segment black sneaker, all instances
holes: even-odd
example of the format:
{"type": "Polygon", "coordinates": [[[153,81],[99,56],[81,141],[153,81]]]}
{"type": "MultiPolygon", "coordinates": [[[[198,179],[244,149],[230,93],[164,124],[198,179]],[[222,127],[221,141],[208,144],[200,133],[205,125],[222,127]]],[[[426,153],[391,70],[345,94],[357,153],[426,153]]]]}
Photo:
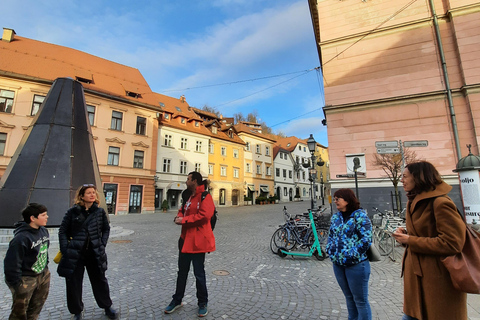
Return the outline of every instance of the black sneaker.
{"type": "Polygon", "coordinates": [[[111,307],[105,309],[105,315],[110,319],[117,319],[119,318],[119,314],[116,310],[111,307]]]}
{"type": "Polygon", "coordinates": [[[180,303],[178,303],[173,300],[172,300],[170,304],[165,308],[164,312],[167,314],[168,314],[172,313],[183,305],[180,301],[180,303]]]}

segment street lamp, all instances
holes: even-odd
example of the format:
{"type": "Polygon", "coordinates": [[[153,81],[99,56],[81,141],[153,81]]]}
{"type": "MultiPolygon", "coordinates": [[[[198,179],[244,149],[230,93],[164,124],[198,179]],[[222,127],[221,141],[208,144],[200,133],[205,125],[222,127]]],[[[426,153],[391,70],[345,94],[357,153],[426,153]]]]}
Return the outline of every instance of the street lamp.
{"type": "Polygon", "coordinates": [[[320,175],[321,183],[320,181],[321,185],[321,194],[322,202],[322,206],[324,206],[324,187],[323,176],[323,172],[321,172],[320,175]]]}
{"type": "MultiPolygon", "coordinates": [[[[311,164],[311,168],[310,172],[313,174],[311,174],[312,184],[312,189],[313,189],[311,209],[314,210],[316,207],[316,187],[315,183],[316,175],[316,171],[315,167],[316,163],[316,158],[315,154],[316,148],[317,143],[313,137],[313,134],[310,134],[310,136],[307,141],[307,145],[309,150],[311,154],[312,163],[311,164]]],[[[323,166],[324,163],[321,158],[318,164],[319,166],[323,166]]],[[[322,199],[322,204],[323,202],[323,197],[322,199]]]]}

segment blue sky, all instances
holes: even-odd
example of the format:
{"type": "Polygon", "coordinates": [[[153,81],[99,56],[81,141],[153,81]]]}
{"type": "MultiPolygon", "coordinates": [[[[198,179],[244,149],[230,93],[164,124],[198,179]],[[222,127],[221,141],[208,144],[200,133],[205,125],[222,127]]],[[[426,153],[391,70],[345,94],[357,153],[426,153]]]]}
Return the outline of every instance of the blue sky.
{"type": "Polygon", "coordinates": [[[322,126],[324,98],[321,74],[314,70],[306,72],[319,66],[319,62],[307,0],[202,0],[112,1],[97,0],[91,1],[16,0],[3,3],[2,27],[14,28],[17,35],[73,48],[113,61],[136,68],[143,74],[153,91],[174,97],[185,95],[187,102],[194,107],[201,108],[205,105],[214,107],[227,117],[239,112],[245,115],[251,112],[257,112],[259,118],[274,130],[304,139],[312,132],[317,142],[328,146],[326,128],[322,126]]]}

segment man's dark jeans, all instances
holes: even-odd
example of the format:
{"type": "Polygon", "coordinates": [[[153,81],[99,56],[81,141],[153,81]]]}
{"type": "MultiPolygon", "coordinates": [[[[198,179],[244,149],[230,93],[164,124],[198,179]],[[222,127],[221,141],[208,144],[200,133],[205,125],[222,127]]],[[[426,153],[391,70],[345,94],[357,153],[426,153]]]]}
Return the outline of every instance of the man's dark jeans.
{"type": "Polygon", "coordinates": [[[206,282],[206,278],[204,266],[205,258],[205,253],[185,253],[179,252],[178,267],[179,271],[178,272],[176,288],[176,292],[173,296],[174,301],[179,304],[182,300],[184,296],[188,275],[190,269],[190,265],[192,262],[194,270],[194,274],[196,278],[196,287],[198,303],[199,306],[203,306],[207,304],[208,300],[208,296],[206,282]]]}

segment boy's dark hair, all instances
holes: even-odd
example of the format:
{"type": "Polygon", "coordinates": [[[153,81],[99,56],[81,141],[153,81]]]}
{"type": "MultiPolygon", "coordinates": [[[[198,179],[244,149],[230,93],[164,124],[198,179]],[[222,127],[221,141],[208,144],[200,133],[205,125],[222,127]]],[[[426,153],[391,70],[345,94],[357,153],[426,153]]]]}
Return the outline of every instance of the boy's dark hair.
{"type": "Polygon", "coordinates": [[[29,203],[26,208],[24,208],[22,212],[22,216],[24,220],[26,223],[30,223],[31,221],[30,217],[33,216],[38,219],[38,215],[47,212],[47,207],[43,205],[38,203],[29,203]]]}
{"type": "Polygon", "coordinates": [[[200,173],[196,171],[193,171],[188,174],[192,176],[192,180],[196,180],[198,186],[202,185],[203,178],[201,174],[200,173]]]}

